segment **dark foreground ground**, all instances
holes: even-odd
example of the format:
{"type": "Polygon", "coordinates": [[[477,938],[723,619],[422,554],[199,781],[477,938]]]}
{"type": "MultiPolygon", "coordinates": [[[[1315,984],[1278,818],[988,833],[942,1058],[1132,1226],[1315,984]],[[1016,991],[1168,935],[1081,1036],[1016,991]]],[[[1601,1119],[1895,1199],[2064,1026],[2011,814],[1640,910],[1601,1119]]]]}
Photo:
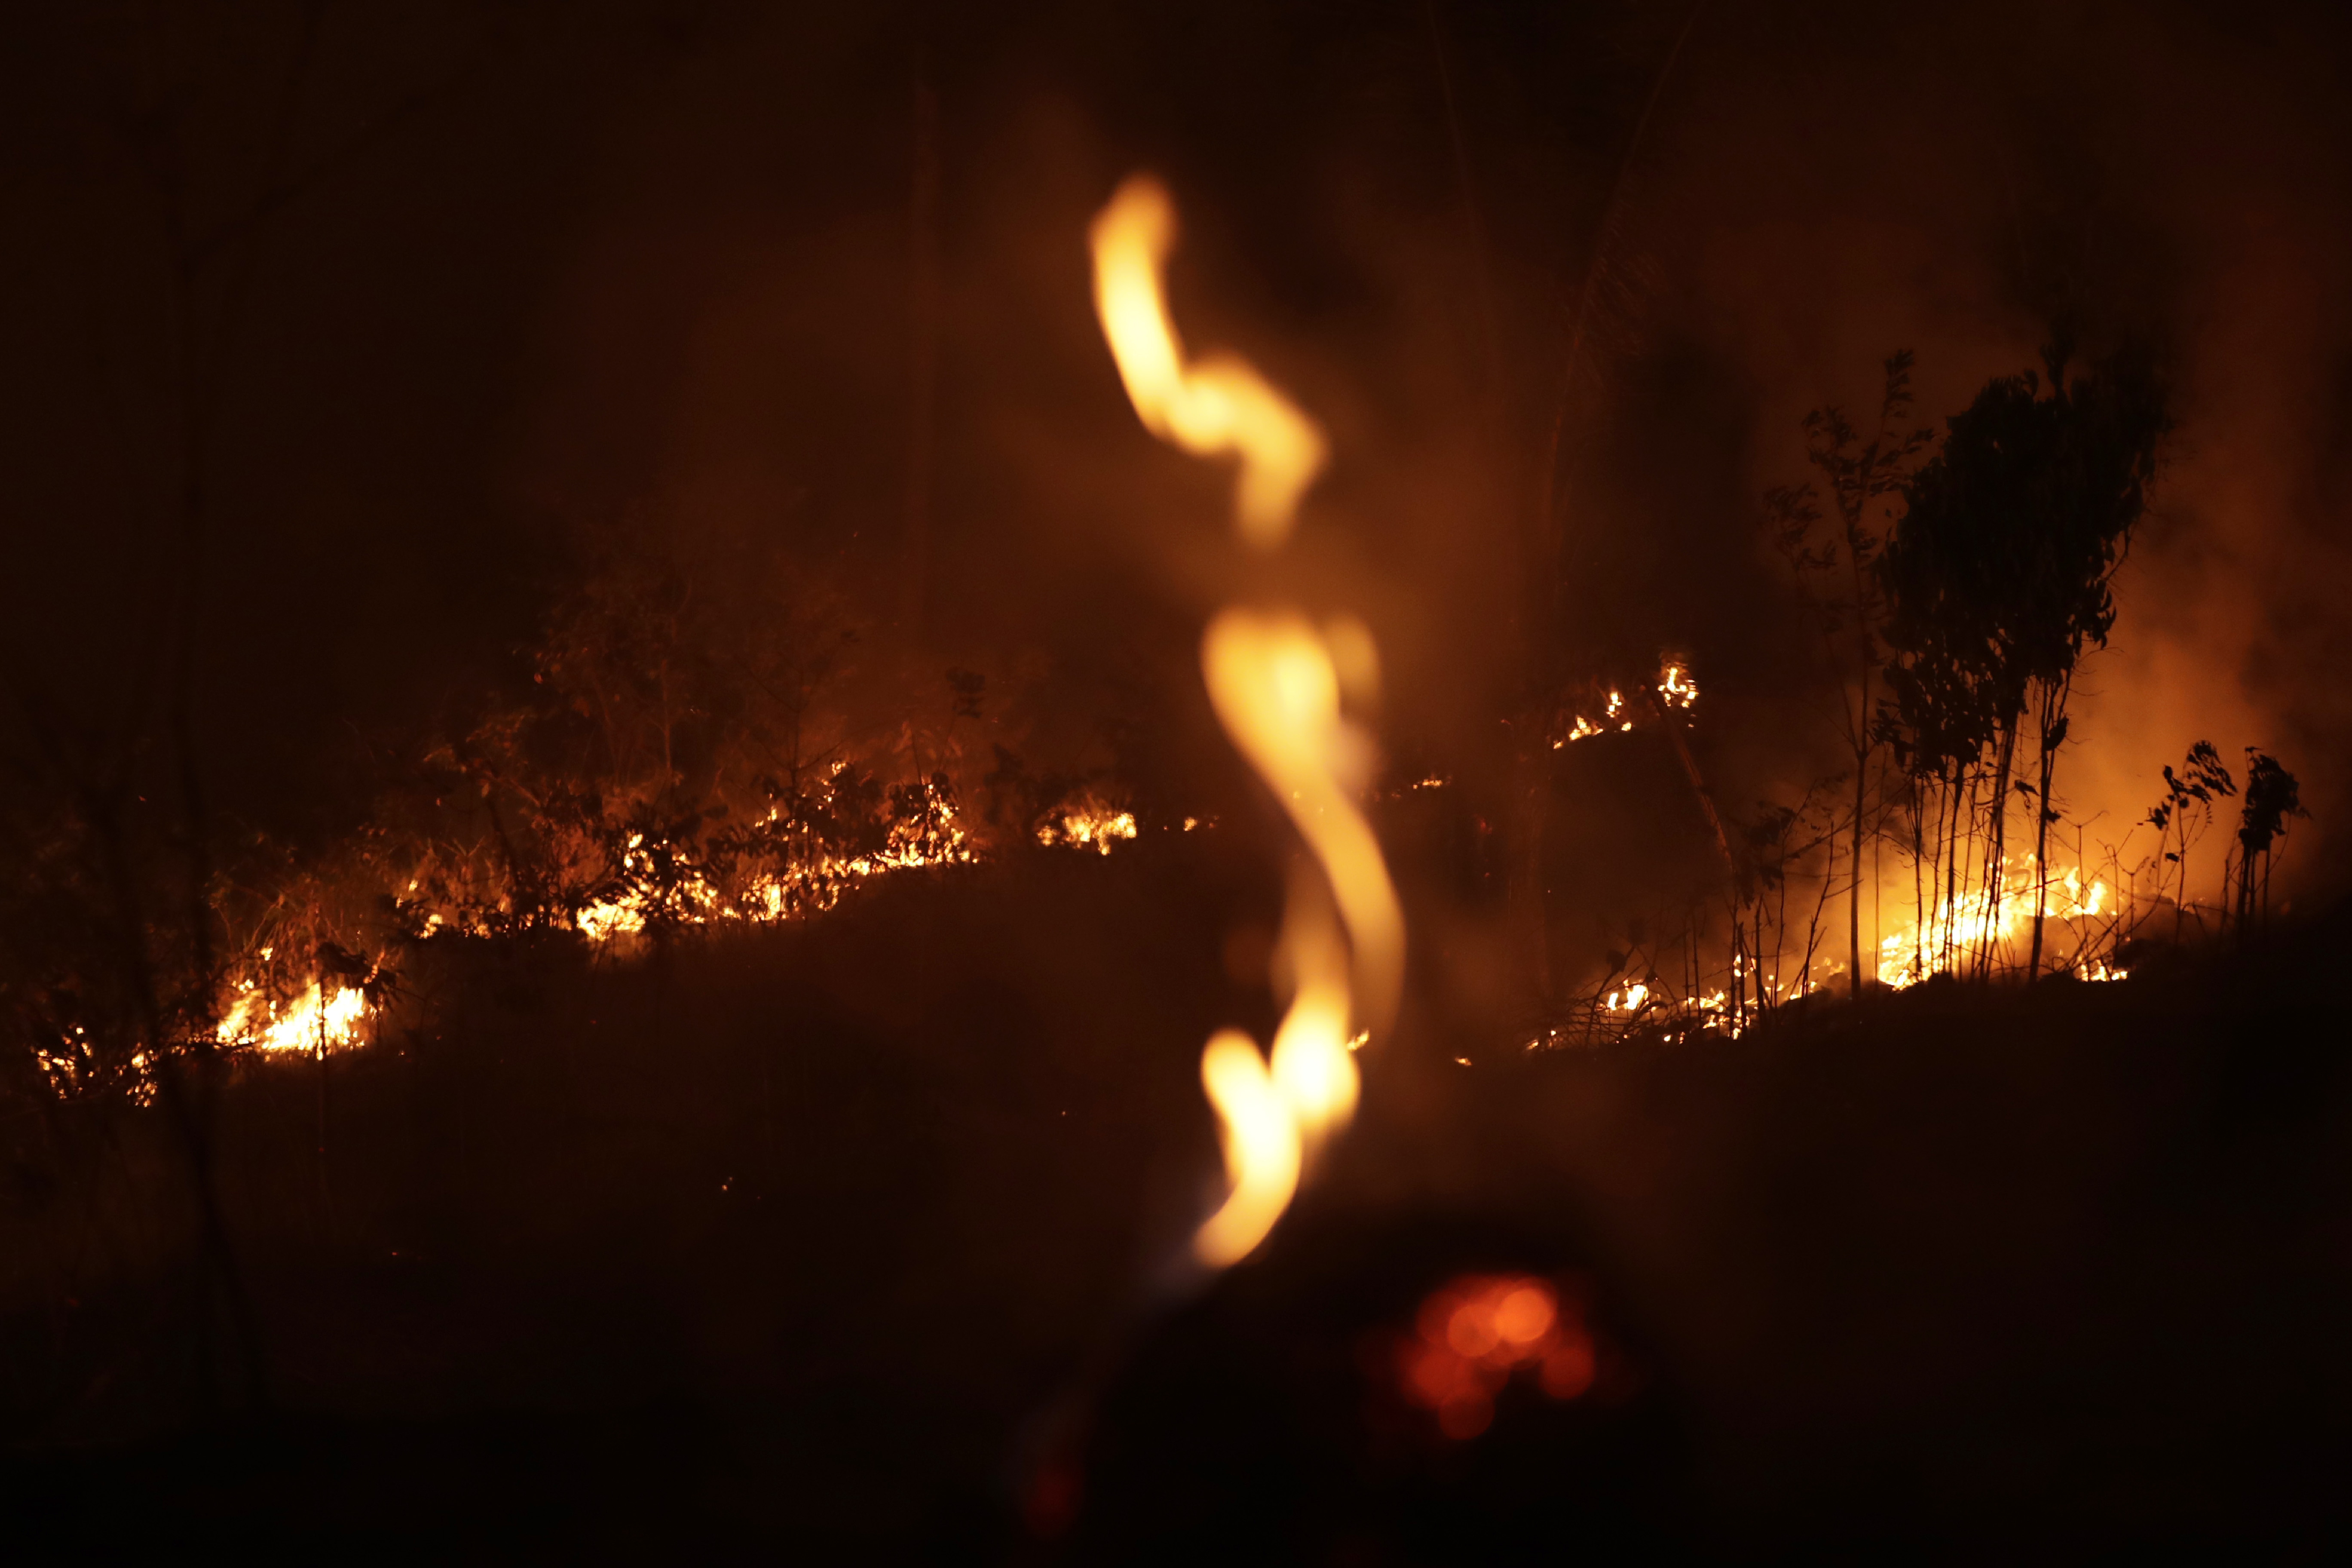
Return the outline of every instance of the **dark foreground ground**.
{"type": "Polygon", "coordinates": [[[276,1559],[1419,1563],[1712,1558],[2052,1559],[2199,1545],[2243,1560],[2321,1560],[2352,1543],[2352,1103],[2341,917],[2251,953],[2115,984],[1885,996],[1736,1042],[1534,1058],[1423,1017],[1370,1068],[1365,1112],[1319,1183],[1258,1258],[1213,1282],[1185,1275],[1183,1237],[1214,1197],[1215,1142],[1193,1071],[1207,1030],[1252,1014],[1218,947],[1247,875],[1144,847],[1104,863],[1066,858],[887,889],[824,921],[599,964],[561,950],[420,955],[404,1040],[318,1069],[283,1063],[243,1076],[224,1100],[220,1163],[260,1376],[225,1328],[204,1351],[184,1207],[159,1116],[130,1112],[100,1131],[16,1130],[6,1208],[5,1554],[12,1560],[276,1559]],[[1589,1294],[1602,1374],[1569,1401],[1513,1384],[1483,1434],[1454,1441],[1400,1394],[1393,1350],[1431,1289],[1472,1270],[1528,1271],[1589,1294]]]}

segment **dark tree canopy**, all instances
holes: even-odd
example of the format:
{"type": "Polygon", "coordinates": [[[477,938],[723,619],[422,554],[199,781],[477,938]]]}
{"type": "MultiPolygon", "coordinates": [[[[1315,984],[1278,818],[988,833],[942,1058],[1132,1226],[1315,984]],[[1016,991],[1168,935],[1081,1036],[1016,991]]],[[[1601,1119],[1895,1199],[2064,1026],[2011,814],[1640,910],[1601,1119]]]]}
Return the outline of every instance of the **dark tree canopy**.
{"type": "Polygon", "coordinates": [[[2159,443],[2170,426],[2164,386],[2144,360],[2119,356],[2069,382],[2063,342],[2045,351],[2049,382],[2032,371],[1992,380],[1964,412],[1950,417],[1945,446],[1906,485],[1906,508],[1877,566],[1890,605],[1885,635],[1897,658],[1889,677],[1898,730],[1921,766],[1969,757],[2016,722],[2032,686],[2063,687],[2085,647],[2103,647],[2116,616],[2111,581],[2142,511],[2159,443]]]}

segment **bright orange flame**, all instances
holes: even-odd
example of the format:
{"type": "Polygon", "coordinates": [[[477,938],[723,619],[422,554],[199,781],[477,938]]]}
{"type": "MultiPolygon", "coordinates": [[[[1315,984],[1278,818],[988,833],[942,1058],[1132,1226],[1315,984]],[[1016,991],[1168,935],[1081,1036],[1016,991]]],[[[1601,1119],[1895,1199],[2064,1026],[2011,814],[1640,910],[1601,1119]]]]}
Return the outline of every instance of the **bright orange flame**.
{"type": "MultiPolygon", "coordinates": [[[[1378,647],[1361,622],[1340,616],[1319,628],[1293,611],[1228,608],[1204,632],[1202,666],[1212,702],[1231,739],[1280,800],[1317,861],[1322,879],[1293,879],[1280,952],[1293,992],[1267,1062],[1245,1034],[1222,1030],[1203,1051],[1202,1081],[1220,1120],[1231,1195],[1195,1237],[1195,1255],[1219,1268],[1245,1257],[1271,1229],[1293,1196],[1312,1142],[1342,1128],[1352,1115],[1360,1085],[1351,1051],[1394,1022],[1402,986],[1402,914],[1375,838],[1354,798],[1370,773],[1371,740],[1343,715],[1342,701],[1369,702],[1379,685],[1378,647]]],[[[1227,354],[1189,363],[1167,309],[1162,275],[1177,226],[1166,190],[1146,175],[1123,184],[1091,227],[1097,314],[1129,396],[1148,430],[1197,456],[1240,458],[1234,522],[1244,541],[1264,551],[1287,539],[1300,500],[1326,458],[1323,439],[1313,423],[1244,362],[1227,354]]]]}
{"type": "Polygon", "coordinates": [[[218,1033],[219,1039],[270,1052],[340,1049],[356,1043],[359,1026],[368,1011],[362,991],[356,988],[341,989],[322,999],[320,986],[315,982],[282,1011],[274,1009],[265,993],[248,984],[228,1008],[218,1033]]]}
{"type": "Polygon", "coordinates": [[[1234,609],[1221,613],[1206,630],[1202,653],[1204,674],[1213,707],[1231,738],[1272,788],[1327,875],[1353,947],[1357,1005],[1364,1026],[1380,1034],[1393,1021],[1401,990],[1403,932],[1401,909],[1375,837],[1352,795],[1370,761],[1370,741],[1341,715],[1339,677],[1327,643],[1307,621],[1294,615],[1234,609]]]}
{"type": "Polygon", "coordinates": [[[1194,1242],[1196,1255],[1213,1267],[1224,1267],[1247,1255],[1274,1226],[1296,1192],[1302,1163],[1302,1141],[1296,1113],[1253,1040],[1241,1031],[1227,1029],[1214,1035],[1204,1050],[1202,1066],[1203,1087],[1219,1118],[1225,1162],[1234,1184],[1226,1202],[1199,1230],[1194,1242]]]}
{"type": "Polygon", "coordinates": [[[1161,275],[1178,230],[1173,205],[1164,187],[1148,175],[1135,175],[1123,184],[1091,227],[1097,310],[1129,395],[1148,430],[1199,457],[1240,456],[1235,520],[1244,539],[1260,549],[1272,549],[1287,537],[1300,499],[1325,460],[1325,445],[1315,425],[1245,362],[1230,355],[1212,354],[1189,363],[1167,308],[1161,275]]]}
{"type": "Polygon", "coordinates": [[[1272,1076],[1290,1107],[1302,1135],[1310,1140],[1344,1125],[1352,1117],[1360,1084],[1352,1052],[1363,1037],[1349,1035],[1350,1007],[1348,956],[1320,886],[1312,876],[1293,876],[1281,946],[1293,987],[1292,1001],[1276,1034],[1271,1057],[1272,1076]]]}
{"type": "MultiPolygon", "coordinates": [[[[764,876],[748,880],[732,901],[701,871],[689,868],[658,898],[644,883],[580,907],[570,915],[573,930],[593,945],[621,945],[646,931],[656,914],[681,926],[713,926],[725,922],[784,921],[800,910],[835,908],[847,884],[898,870],[970,863],[980,858],[950,801],[933,793],[925,819],[892,822],[879,849],[853,857],[824,857],[793,871],[791,883],[764,876]]],[[[362,1026],[378,1012],[364,990],[348,985],[323,995],[317,981],[283,1005],[252,977],[237,983],[216,1033],[219,1043],[270,1054],[341,1050],[364,1045],[362,1026]]],[[[1089,803],[1066,815],[1061,838],[1046,834],[1046,842],[1063,842],[1108,855],[1113,843],[1136,837],[1133,815],[1089,803]]],[[[651,871],[656,849],[685,860],[688,852],[677,844],[649,844],[644,834],[629,836],[621,869],[641,875],[651,871]]],[[[483,926],[434,911],[425,919],[424,931],[484,935],[483,926]]],[[[53,1080],[69,1081],[77,1070],[65,1056],[51,1052],[42,1059],[53,1080]]],[[[253,956],[267,963],[272,950],[265,945],[253,956]]]]}
{"type": "MultiPolygon", "coordinates": [[[[2031,931],[2037,908],[2035,861],[2030,854],[2003,857],[1999,890],[1976,886],[1939,899],[1927,911],[1924,928],[1912,920],[1881,940],[1878,978],[1890,988],[1903,989],[1938,971],[1964,970],[1987,953],[2015,949],[2031,931]]],[[[2110,889],[2104,880],[2084,878],[2079,866],[2050,874],[2039,896],[2046,917],[2063,922],[2090,922],[2106,913],[2110,889]]],[[[2070,966],[2081,978],[2100,981],[2124,978],[2127,972],[2079,952],[2070,966]]]]}
{"type": "Polygon", "coordinates": [[[1059,845],[1095,850],[1098,855],[1108,856],[1116,842],[1136,839],[1139,829],[1134,815],[1090,799],[1065,807],[1056,818],[1039,825],[1036,835],[1039,844],[1050,847],[1059,845]]]}

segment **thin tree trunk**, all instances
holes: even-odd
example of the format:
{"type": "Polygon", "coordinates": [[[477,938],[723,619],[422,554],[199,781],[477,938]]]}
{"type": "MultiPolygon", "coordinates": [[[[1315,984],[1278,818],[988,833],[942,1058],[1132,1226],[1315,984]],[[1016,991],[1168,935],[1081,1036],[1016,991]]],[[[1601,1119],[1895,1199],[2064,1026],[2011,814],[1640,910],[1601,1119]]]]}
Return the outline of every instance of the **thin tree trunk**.
{"type": "Polygon", "coordinates": [[[1560,478],[1568,421],[1597,286],[1616,225],[1629,174],[1666,85],[1706,0],[1696,0],[1660,68],[1615,173],[1601,213],[1574,310],[1555,405],[1541,460],[1537,522],[1538,536],[1532,554],[1545,572],[1540,589],[1549,597],[1557,580],[1559,549],[1559,510],[1567,489],[1560,478]]]}
{"type": "Polygon", "coordinates": [[[1809,918],[1803,972],[1807,978],[1807,992],[1811,992],[1811,960],[1822,938],[1822,926],[1833,879],[1834,835],[1832,823],[1830,837],[1831,864],[1826,866],[1814,909],[1809,918]]]}
{"type": "MultiPolygon", "coordinates": [[[[2186,858],[2189,847],[2185,818],[2186,806],[2182,806],[2177,814],[2177,832],[2180,847],[2177,852],[2176,868],[2179,874],[2175,902],[2176,909],[2175,937],[2176,945],[2182,938],[2182,928],[2188,892],[2188,875],[2186,858]]],[[[2161,885],[2161,874],[2159,870],[2159,897],[2161,885]]]]}
{"type": "Polygon", "coordinates": [[[2040,731],[2039,787],[2035,858],[2037,886],[2035,915],[2027,978],[2029,983],[2038,977],[2043,934],[2048,881],[2046,853],[2048,829],[2053,814],[2049,801],[2055,760],[2053,734],[2066,702],[2066,689],[2072,676],[2052,694],[2045,695],[2040,731]]]}
{"type": "Polygon", "coordinates": [[[1915,959],[1914,980],[1924,978],[1926,931],[1925,882],[1921,873],[1926,852],[1925,836],[1925,815],[1927,805],[1921,777],[1915,772],[1912,776],[1911,794],[1911,816],[1913,835],[1913,860],[1915,900],[1915,959]]]}
{"type": "Polygon", "coordinates": [[[1879,443],[1874,440],[1864,460],[1860,501],[1846,520],[1849,562],[1853,576],[1858,677],[1856,707],[1851,732],[1855,778],[1850,858],[1853,886],[1849,900],[1850,995],[1858,1003],[1863,986],[1859,918],[1863,882],[1863,842],[1867,795],[1868,763],[1872,748],[1869,729],[1869,686],[1874,645],[1862,567],[1862,528],[1878,460],[1879,443]]]}
{"type": "Polygon", "coordinates": [[[1745,944],[1745,925],[1735,902],[1734,934],[1731,957],[1732,1005],[1733,1033],[1738,1034],[1744,1029],[1748,1008],[1747,966],[1742,963],[1742,951],[1745,944]]]}
{"type": "Polygon", "coordinates": [[[939,111],[927,42],[919,41],[912,103],[912,163],[909,191],[908,286],[908,307],[909,409],[904,521],[901,618],[910,638],[919,642],[924,628],[932,528],[931,509],[936,446],[938,339],[940,306],[939,111]]]}
{"type": "Polygon", "coordinates": [[[333,1215],[329,1157],[329,1075],[326,1031],[326,996],[322,977],[320,993],[320,1013],[316,1055],[317,1075],[316,1116],[316,1167],[322,1232],[331,1230],[333,1215]]]}
{"type": "Polygon", "coordinates": [[[1781,956],[1785,948],[1788,927],[1787,911],[1788,886],[1787,846],[1784,835],[1776,856],[1777,892],[1774,915],[1775,928],[1773,984],[1777,992],[1781,986],[1781,956]]]}
{"type": "Polygon", "coordinates": [[[1889,797],[1887,776],[1890,763],[1883,753],[1880,757],[1880,777],[1876,795],[1877,807],[1874,813],[1871,849],[1873,910],[1871,954],[1873,975],[1875,979],[1883,950],[1884,930],[1883,903],[1883,860],[1885,832],[1889,797]]]}
{"type": "Polygon", "coordinates": [[[1520,803],[1522,853],[1512,858],[1520,867],[1528,902],[1528,925],[1532,945],[1532,972],[1539,997],[1547,1010],[1553,1006],[1555,995],[1549,950],[1548,900],[1544,889],[1543,847],[1545,822],[1550,795],[1548,759],[1539,750],[1531,762],[1521,762],[1522,787],[1514,793],[1520,803]]]}
{"type": "Polygon", "coordinates": [[[1487,396],[1499,398],[1504,393],[1502,339],[1499,311],[1481,208],[1477,197],[1467,141],[1462,123],[1437,0],[1424,0],[1423,12],[1444,113],[1472,264],[1480,336],[1481,381],[1487,396]]]}
{"type": "Polygon", "coordinates": [[[1727,870],[1737,879],[1739,869],[1714,796],[1696,763],[1681,728],[1654,689],[1644,687],[1648,708],[1658,725],[1664,730],[1692,788],[1727,870]]]}
{"type": "Polygon", "coordinates": [[[1952,795],[1951,827],[1946,873],[1946,895],[1941,922],[1942,928],[1939,966],[1949,972],[1957,963],[1956,944],[1958,922],[1958,893],[1960,889],[1960,867],[1965,847],[1961,837],[1965,808],[1973,805],[1974,785],[1965,770],[1955,781],[1952,795]],[[1970,785],[1964,793],[1960,786],[1963,783],[1970,785]]]}
{"type": "MultiPolygon", "coordinates": [[[[1867,746],[1857,746],[1853,816],[1850,853],[1852,886],[1849,900],[1849,933],[1850,995],[1859,1002],[1863,984],[1859,918],[1863,882],[1862,851],[1866,795],[1867,746]]],[[[1863,683],[1866,711],[1867,673],[1865,667],[1863,683]]]]}
{"type": "Polygon", "coordinates": [[[1990,978],[1994,960],[2000,911],[2005,889],[2006,821],[2016,744],[2022,720],[2022,709],[2005,719],[1994,779],[1994,792],[1988,830],[1987,876],[1978,966],[1980,978],[1990,978]]]}

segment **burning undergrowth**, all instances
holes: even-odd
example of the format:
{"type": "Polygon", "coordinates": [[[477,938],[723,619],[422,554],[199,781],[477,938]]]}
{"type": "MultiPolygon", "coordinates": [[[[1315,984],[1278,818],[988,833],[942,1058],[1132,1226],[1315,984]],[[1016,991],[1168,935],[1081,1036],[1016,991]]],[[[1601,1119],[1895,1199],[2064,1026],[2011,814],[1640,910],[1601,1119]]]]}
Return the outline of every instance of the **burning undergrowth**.
{"type": "MultiPolygon", "coordinates": [[[[2084,367],[2063,332],[2045,348],[2043,370],[1995,377],[1938,432],[1913,419],[1910,353],[1887,358],[1878,408],[1868,421],[1826,405],[1803,420],[1812,479],[1764,492],[1766,538],[1816,640],[1816,672],[1835,700],[1827,721],[1797,721],[1846,765],[1741,812],[1718,802],[1698,725],[1701,689],[1687,656],[1669,651],[1647,672],[1586,683],[1543,705],[1528,729],[1547,740],[1537,794],[1570,793],[1567,771],[1599,744],[1651,742],[1670,752],[1691,801],[1689,821],[1717,852],[1699,891],[1620,915],[1591,980],[1539,1005],[1527,1049],[1627,1037],[1737,1037],[1779,1010],[1942,979],[2111,981],[2171,946],[2254,933],[2271,919],[2273,863],[2291,818],[2301,814],[2299,784],[2274,757],[2247,747],[2247,791],[2235,833],[2201,881],[2189,878],[2189,852],[2237,785],[2210,742],[2196,742],[2145,816],[2116,821],[2112,802],[2077,803],[2062,787],[2084,741],[2072,699],[2119,621],[2116,586],[2172,426],[2168,390],[2146,359],[2126,348],[2084,367]]],[[[1539,847],[1548,800],[1537,805],[1526,879],[1551,880],[1539,847]]],[[[1540,943],[1549,947],[1542,894],[1535,894],[1540,943]]]]}
{"type": "Polygon", "coordinates": [[[186,905],[143,908],[127,932],[120,897],[133,865],[171,864],[173,850],[70,804],[46,825],[11,911],[29,939],[12,945],[8,1018],[48,1092],[68,1098],[118,1091],[149,1101],[163,1054],[323,1054],[362,1046],[398,1000],[420,943],[556,941],[620,955],[705,929],[796,921],[828,913],[878,878],[971,866],[991,857],[1059,848],[1107,855],[1142,831],[1108,766],[1038,771],[1007,742],[985,676],[956,667],[921,678],[834,593],[803,580],[759,579],[762,592],[715,588],[654,549],[606,535],[548,620],[522,700],[489,704],[439,738],[380,752],[372,765],[376,801],[354,828],[307,854],[257,837],[209,874],[186,905]]]}

